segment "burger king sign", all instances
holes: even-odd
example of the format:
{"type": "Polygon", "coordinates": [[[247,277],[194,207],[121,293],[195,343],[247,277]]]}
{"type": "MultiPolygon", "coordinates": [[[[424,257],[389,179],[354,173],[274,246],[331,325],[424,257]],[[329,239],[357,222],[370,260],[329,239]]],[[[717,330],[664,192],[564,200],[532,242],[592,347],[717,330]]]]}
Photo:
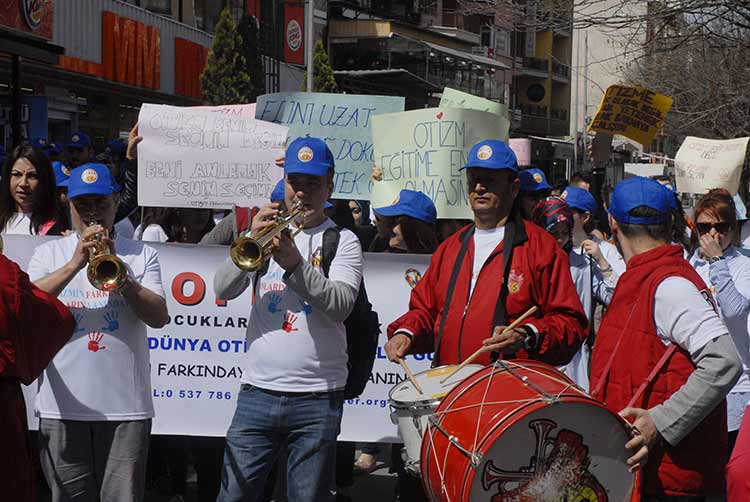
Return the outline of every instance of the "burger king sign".
{"type": "Polygon", "coordinates": [[[296,19],[290,19],[287,25],[286,34],[287,44],[290,50],[297,52],[301,47],[302,43],[302,31],[300,25],[296,19]]]}

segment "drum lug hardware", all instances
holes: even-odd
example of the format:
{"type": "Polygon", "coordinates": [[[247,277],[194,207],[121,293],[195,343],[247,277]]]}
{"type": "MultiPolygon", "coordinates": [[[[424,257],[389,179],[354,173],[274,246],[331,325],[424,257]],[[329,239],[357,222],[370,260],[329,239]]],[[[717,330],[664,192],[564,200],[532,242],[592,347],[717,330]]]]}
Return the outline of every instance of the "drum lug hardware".
{"type": "Polygon", "coordinates": [[[477,462],[481,461],[481,454],[471,452],[464,448],[457,437],[448,433],[439,423],[439,421],[436,415],[431,415],[428,420],[429,420],[430,424],[434,427],[447,438],[447,439],[456,449],[467,457],[474,466],[476,460],[477,462]],[[479,455],[478,461],[474,456],[479,455]]]}
{"type": "Polygon", "coordinates": [[[471,463],[473,468],[476,469],[478,468],[483,458],[483,456],[481,452],[477,451],[478,452],[474,452],[471,456],[471,463]]]}

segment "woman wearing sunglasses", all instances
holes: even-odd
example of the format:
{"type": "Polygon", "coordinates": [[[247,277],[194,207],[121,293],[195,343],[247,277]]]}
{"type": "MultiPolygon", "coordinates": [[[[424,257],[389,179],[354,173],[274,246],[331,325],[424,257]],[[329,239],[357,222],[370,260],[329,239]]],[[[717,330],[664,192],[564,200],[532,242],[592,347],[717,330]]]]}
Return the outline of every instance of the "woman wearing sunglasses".
{"type": "Polygon", "coordinates": [[[750,313],[750,259],[738,253],[736,246],[739,235],[739,230],[734,201],[728,191],[721,189],[713,189],[701,198],[695,208],[695,229],[691,237],[694,251],[690,259],[690,263],[709,287],[719,308],[719,312],[727,327],[745,367],[745,372],[727,397],[727,410],[730,452],[734,445],[746,406],[750,401],[750,380],[746,374],[750,365],[750,340],[748,336],[748,313],[750,313]]]}

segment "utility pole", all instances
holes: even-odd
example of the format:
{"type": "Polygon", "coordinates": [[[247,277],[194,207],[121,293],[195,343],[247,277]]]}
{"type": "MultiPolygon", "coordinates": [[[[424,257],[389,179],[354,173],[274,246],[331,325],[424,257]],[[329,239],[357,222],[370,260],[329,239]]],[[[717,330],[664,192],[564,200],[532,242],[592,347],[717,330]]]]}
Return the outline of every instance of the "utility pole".
{"type": "Polygon", "coordinates": [[[587,161],[590,161],[588,153],[588,133],[587,135],[588,123],[587,119],[588,117],[588,34],[584,33],[584,78],[583,99],[584,103],[583,112],[583,130],[582,134],[583,142],[583,166],[585,169],[587,161]]]}
{"type": "MultiPolygon", "coordinates": [[[[577,63],[575,78],[575,87],[574,100],[573,115],[574,133],[573,137],[574,141],[574,164],[572,168],[573,171],[577,169],[578,159],[582,153],[578,151],[578,135],[580,131],[579,124],[579,90],[581,82],[580,73],[581,66],[580,51],[580,41],[582,33],[579,32],[576,42],[575,50],[576,54],[575,60],[577,63]]],[[[568,180],[571,174],[567,174],[568,180]]]]}
{"type": "Polygon", "coordinates": [[[307,67],[307,92],[313,92],[313,69],[314,49],[313,44],[314,36],[313,38],[314,26],[314,0],[306,0],[306,13],[305,26],[307,67]]]}

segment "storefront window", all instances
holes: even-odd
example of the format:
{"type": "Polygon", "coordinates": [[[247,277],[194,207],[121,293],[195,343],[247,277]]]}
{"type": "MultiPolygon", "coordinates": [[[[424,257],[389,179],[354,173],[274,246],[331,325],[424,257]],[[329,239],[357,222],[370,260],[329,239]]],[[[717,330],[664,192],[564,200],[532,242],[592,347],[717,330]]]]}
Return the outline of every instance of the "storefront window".
{"type": "Polygon", "coordinates": [[[215,26],[219,19],[220,13],[224,7],[229,7],[235,22],[239,22],[244,13],[245,3],[243,0],[194,0],[194,5],[196,21],[196,27],[202,30],[212,33],[215,31],[215,26]]]}
{"type": "Polygon", "coordinates": [[[140,7],[159,14],[170,16],[172,15],[171,4],[171,0],[125,0],[126,2],[140,7]]]}

